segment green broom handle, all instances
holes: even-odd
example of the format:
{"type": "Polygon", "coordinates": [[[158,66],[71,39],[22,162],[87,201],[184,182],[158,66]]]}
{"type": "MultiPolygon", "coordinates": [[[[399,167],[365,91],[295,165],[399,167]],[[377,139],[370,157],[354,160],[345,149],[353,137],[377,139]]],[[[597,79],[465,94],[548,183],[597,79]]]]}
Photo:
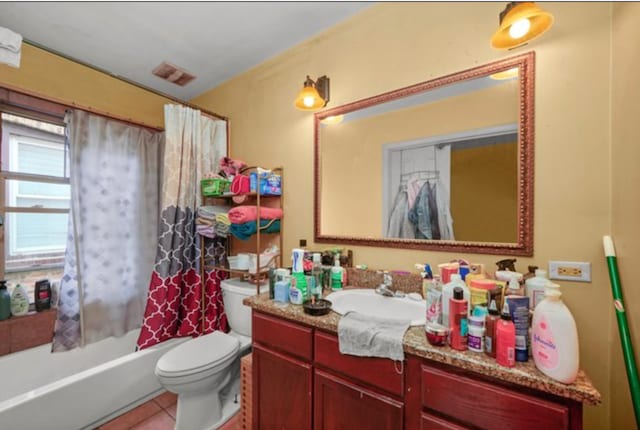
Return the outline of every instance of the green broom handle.
{"type": "Polygon", "coordinates": [[[606,259],[607,261],[615,309],[628,379],[636,421],[636,427],[640,429],[640,383],[630,334],[622,294],[621,282],[618,271],[616,254],[611,236],[604,236],[603,241],[606,259]]]}

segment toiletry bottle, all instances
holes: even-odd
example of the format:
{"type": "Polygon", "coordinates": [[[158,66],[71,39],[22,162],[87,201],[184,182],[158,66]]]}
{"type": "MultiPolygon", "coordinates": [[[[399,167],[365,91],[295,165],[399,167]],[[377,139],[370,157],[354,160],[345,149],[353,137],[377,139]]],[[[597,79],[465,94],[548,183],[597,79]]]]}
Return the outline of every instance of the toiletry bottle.
{"type": "Polygon", "coordinates": [[[12,315],[16,316],[27,315],[29,308],[29,297],[27,291],[24,287],[19,284],[17,284],[12,293],[11,298],[11,311],[12,315]]]}
{"type": "Polygon", "coordinates": [[[454,287],[453,297],[449,300],[449,315],[450,337],[450,346],[454,349],[462,351],[467,350],[468,320],[468,302],[464,297],[464,290],[460,287],[454,287]]]}
{"type": "Polygon", "coordinates": [[[485,353],[490,356],[494,358],[496,357],[496,331],[497,323],[500,319],[500,315],[497,306],[496,301],[492,300],[489,306],[488,310],[488,314],[485,319],[485,353]]]}
{"type": "Polygon", "coordinates": [[[303,290],[298,287],[298,278],[295,276],[299,274],[293,273],[290,281],[289,298],[290,303],[298,305],[302,304],[304,300],[304,295],[306,290],[303,290]]]}
{"type": "Polygon", "coordinates": [[[449,306],[450,300],[453,296],[454,288],[459,287],[463,290],[464,299],[469,303],[470,297],[470,293],[468,288],[461,278],[460,274],[451,274],[451,281],[443,286],[442,297],[442,324],[449,328],[451,328],[449,325],[449,306]]]}
{"type": "Polygon", "coordinates": [[[427,286],[425,299],[426,301],[426,324],[433,323],[442,324],[442,286],[438,275],[434,275],[433,279],[425,279],[427,286]]]}
{"type": "Polygon", "coordinates": [[[509,280],[508,286],[507,288],[506,295],[514,295],[521,296],[525,295],[524,289],[522,285],[521,285],[519,281],[519,277],[514,275],[509,280]]]}
{"type": "Polygon", "coordinates": [[[528,272],[523,275],[523,281],[526,283],[527,280],[536,276],[535,273],[537,269],[538,271],[538,266],[530,265],[528,267],[528,272]]]}
{"type": "Polygon", "coordinates": [[[281,280],[276,281],[274,289],[274,301],[278,303],[279,306],[283,306],[289,302],[290,281],[291,277],[287,275],[281,280]]]}
{"type": "Polygon", "coordinates": [[[6,280],[0,280],[0,320],[5,320],[9,318],[11,314],[11,296],[7,289],[6,280]]]}
{"type": "Polygon", "coordinates": [[[276,281],[275,268],[269,268],[268,276],[269,286],[269,299],[273,300],[275,295],[275,285],[276,281]]]}
{"type": "Polygon", "coordinates": [[[530,278],[525,282],[526,290],[526,294],[529,298],[530,302],[530,306],[533,311],[536,307],[544,298],[545,292],[545,288],[549,281],[546,270],[537,269],[539,270],[535,270],[535,277],[530,278]]]}
{"type": "Polygon", "coordinates": [[[476,352],[484,352],[484,346],[485,320],[484,316],[469,316],[468,332],[468,336],[467,343],[469,351],[476,352]]]}
{"type": "Polygon", "coordinates": [[[340,255],[336,254],[334,258],[334,265],[331,270],[331,286],[332,290],[340,290],[343,288],[344,274],[344,269],[340,265],[340,255]]]}
{"type": "Polygon", "coordinates": [[[499,365],[507,367],[515,367],[515,327],[511,319],[507,302],[506,300],[502,311],[501,318],[496,325],[496,360],[499,365]]]}
{"type": "Polygon", "coordinates": [[[561,293],[557,284],[549,283],[546,288],[544,299],[539,303],[534,312],[532,326],[532,346],[534,361],[537,367],[541,372],[554,379],[566,384],[572,383],[576,378],[579,366],[579,347],[577,329],[573,316],[561,299],[561,293]]]}
{"type": "Polygon", "coordinates": [[[313,263],[311,274],[313,281],[312,295],[317,299],[322,297],[322,291],[323,281],[322,279],[323,273],[321,261],[321,253],[314,253],[312,257],[313,263]]]}
{"type": "Polygon", "coordinates": [[[51,308],[51,286],[48,280],[44,279],[36,282],[34,290],[34,299],[36,311],[40,312],[51,308]]]}

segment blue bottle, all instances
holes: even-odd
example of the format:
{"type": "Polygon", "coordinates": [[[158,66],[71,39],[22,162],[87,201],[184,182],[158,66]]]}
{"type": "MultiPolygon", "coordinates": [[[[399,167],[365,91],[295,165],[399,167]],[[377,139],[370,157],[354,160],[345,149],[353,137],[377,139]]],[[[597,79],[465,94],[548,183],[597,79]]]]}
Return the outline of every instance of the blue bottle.
{"type": "Polygon", "coordinates": [[[10,310],[11,304],[11,296],[7,289],[6,280],[0,280],[0,320],[5,320],[9,318],[11,314],[10,310]]]}

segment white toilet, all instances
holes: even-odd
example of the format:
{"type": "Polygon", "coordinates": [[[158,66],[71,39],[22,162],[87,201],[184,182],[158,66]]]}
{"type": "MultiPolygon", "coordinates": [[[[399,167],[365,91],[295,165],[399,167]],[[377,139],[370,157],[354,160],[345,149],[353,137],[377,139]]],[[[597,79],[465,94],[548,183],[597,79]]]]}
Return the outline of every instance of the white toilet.
{"type": "MultiPolygon", "coordinates": [[[[240,409],[240,358],[250,350],[251,342],[251,309],[242,304],[243,299],[256,293],[256,285],[236,279],[222,281],[221,285],[224,307],[231,331],[227,334],[218,331],[186,341],[163,355],[157,362],[155,373],[161,385],[171,392],[178,394],[176,430],[210,430],[221,426],[240,409]]],[[[268,291],[268,285],[262,285],[261,292],[268,291]]]]}

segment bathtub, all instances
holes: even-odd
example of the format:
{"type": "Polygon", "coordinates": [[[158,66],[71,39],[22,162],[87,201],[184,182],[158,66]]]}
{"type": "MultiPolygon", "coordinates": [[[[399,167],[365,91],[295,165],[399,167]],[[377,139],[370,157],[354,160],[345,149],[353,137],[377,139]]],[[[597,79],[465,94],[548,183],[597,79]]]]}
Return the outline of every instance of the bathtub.
{"type": "Polygon", "coordinates": [[[61,430],[92,429],[159,394],[164,391],[154,375],[155,365],[160,356],[171,348],[187,339],[174,339],[138,352],[134,352],[139,330],[134,330],[119,338],[109,338],[83,348],[52,354],[50,344],[0,357],[0,427],[4,430],[61,430]]]}

